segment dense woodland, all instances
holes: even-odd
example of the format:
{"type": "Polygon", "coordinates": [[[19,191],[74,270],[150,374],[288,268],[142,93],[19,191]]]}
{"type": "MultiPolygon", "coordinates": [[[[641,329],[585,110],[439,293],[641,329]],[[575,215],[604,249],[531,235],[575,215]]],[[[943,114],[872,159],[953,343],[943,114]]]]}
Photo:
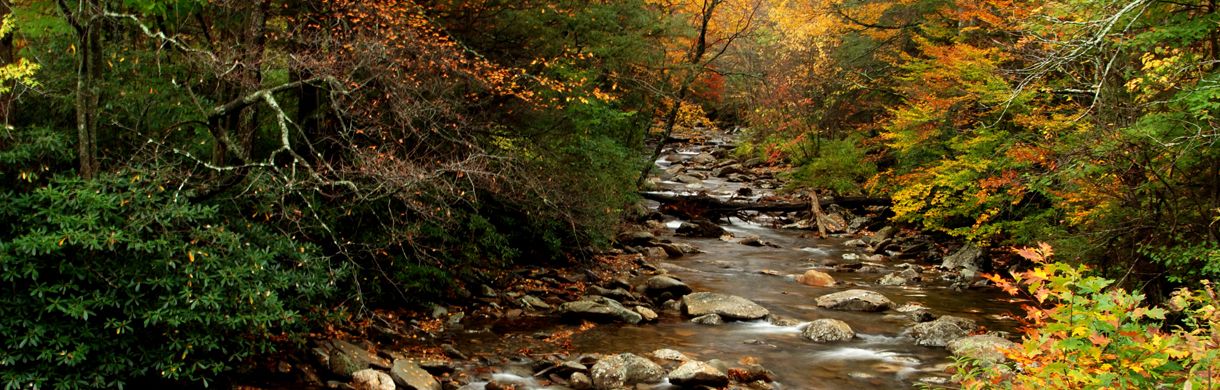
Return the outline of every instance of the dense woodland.
{"type": "Polygon", "coordinates": [[[0,0],[0,345],[0,382],[7,388],[111,387],[152,377],[203,385],[224,378],[246,359],[298,344],[312,330],[353,320],[369,309],[450,299],[510,265],[579,264],[607,245],[665,140],[711,128],[744,128],[746,142],[736,151],[788,169],[795,192],[891,197],[894,223],[996,250],[1048,243],[1003,266],[1037,266],[1012,284],[1003,268],[994,281],[1011,290],[1025,289],[1045,307],[1031,308],[1023,371],[961,368],[967,386],[1142,387],[1162,382],[1216,388],[1220,316],[1209,280],[1220,276],[1220,17],[1215,0],[522,0],[0,0]]]}

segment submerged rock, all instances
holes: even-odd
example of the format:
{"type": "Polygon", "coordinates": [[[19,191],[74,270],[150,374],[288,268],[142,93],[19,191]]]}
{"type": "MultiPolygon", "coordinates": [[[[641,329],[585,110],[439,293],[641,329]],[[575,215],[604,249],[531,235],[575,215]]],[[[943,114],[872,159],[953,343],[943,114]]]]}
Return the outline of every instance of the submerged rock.
{"type": "Polygon", "coordinates": [[[808,270],[801,275],[798,275],[795,279],[797,282],[805,285],[817,287],[831,287],[836,284],[836,280],[827,273],[815,270],[808,270]]]}
{"type": "Polygon", "coordinates": [[[647,359],[630,353],[624,353],[606,357],[598,361],[590,370],[590,374],[594,388],[600,390],[615,390],[641,383],[659,383],[663,378],[665,373],[662,367],[647,359]]]}
{"type": "Polygon", "coordinates": [[[836,310],[855,311],[866,311],[873,312],[886,310],[894,306],[894,303],[883,295],[879,293],[867,290],[857,289],[844,291],[821,296],[816,299],[816,304],[820,307],[836,310]]]}
{"type": "Polygon", "coordinates": [[[559,313],[564,317],[602,322],[624,322],[632,324],[639,324],[644,318],[638,313],[626,308],[617,301],[606,297],[594,296],[584,298],[580,300],[561,304],[558,309],[559,313]]]}
{"type": "Polygon", "coordinates": [[[704,325],[716,326],[725,324],[722,317],[716,314],[707,314],[700,316],[696,317],[690,320],[690,322],[699,324],[704,325]]]}
{"type": "Polygon", "coordinates": [[[677,228],[676,233],[680,235],[699,238],[718,238],[725,234],[725,230],[721,227],[712,222],[705,219],[698,219],[688,222],[684,222],[677,228]]]}
{"type": "Polygon", "coordinates": [[[818,342],[846,341],[855,338],[855,333],[848,324],[840,320],[834,319],[818,319],[810,323],[802,332],[802,337],[818,342]]]}
{"type": "Polygon", "coordinates": [[[728,376],[720,370],[707,363],[692,360],[684,363],[669,373],[668,377],[671,383],[679,386],[686,387],[708,386],[716,388],[722,387],[727,385],[729,381],[728,376]]]}
{"type": "Polygon", "coordinates": [[[700,316],[708,314],[716,314],[727,319],[742,320],[751,320],[764,318],[770,313],[767,309],[750,300],[737,296],[708,292],[700,292],[687,295],[682,298],[682,311],[689,316],[700,316]]]}
{"type": "Polygon", "coordinates": [[[915,339],[917,345],[943,347],[952,341],[966,336],[978,327],[974,321],[959,317],[946,315],[932,321],[915,324],[911,329],[911,334],[915,339]]]}
{"type": "Polygon", "coordinates": [[[637,292],[639,292],[657,302],[661,302],[671,299],[677,299],[694,291],[686,284],[672,277],[661,275],[657,275],[649,278],[635,288],[637,292]]]}
{"type": "Polygon", "coordinates": [[[977,335],[960,338],[952,341],[947,344],[947,348],[953,355],[966,357],[975,359],[986,364],[992,364],[1004,362],[1006,358],[1003,351],[1007,349],[1015,348],[1017,344],[1001,337],[989,334],[977,335]]]}

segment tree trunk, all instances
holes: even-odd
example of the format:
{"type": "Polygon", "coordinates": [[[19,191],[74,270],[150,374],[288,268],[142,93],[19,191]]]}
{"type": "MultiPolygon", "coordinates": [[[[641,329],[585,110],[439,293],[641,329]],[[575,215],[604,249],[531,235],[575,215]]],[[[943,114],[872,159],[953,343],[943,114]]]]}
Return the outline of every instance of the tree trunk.
{"type": "MultiPolygon", "coordinates": [[[[710,23],[716,8],[723,1],[719,0],[711,0],[705,2],[700,16],[701,18],[698,37],[690,54],[688,64],[692,67],[682,79],[671,107],[666,115],[662,135],[658,140],[650,158],[641,172],[636,184],[638,189],[642,186],[653,166],[655,161],[659,156],[670,137],[676,124],[676,118],[693,82],[703,71],[706,64],[701,62],[707,51],[707,36],[710,23]]],[[[651,129],[651,123],[648,123],[649,129],[651,129]]]]}
{"type": "Polygon", "coordinates": [[[65,3],[60,3],[77,33],[77,77],[75,102],[78,142],[79,174],[86,179],[93,179],[101,170],[98,155],[98,112],[100,97],[99,83],[102,77],[102,30],[101,9],[98,0],[82,0],[75,12],[67,9],[65,3]]]}
{"type": "MultiPolygon", "coordinates": [[[[15,56],[12,36],[12,32],[0,38],[0,67],[6,66],[15,62],[15,56]]],[[[10,107],[12,99],[12,92],[8,93],[0,94],[0,122],[7,124],[9,119],[10,107]]],[[[11,13],[11,6],[7,0],[0,0],[0,20],[2,20],[11,13]]]]}

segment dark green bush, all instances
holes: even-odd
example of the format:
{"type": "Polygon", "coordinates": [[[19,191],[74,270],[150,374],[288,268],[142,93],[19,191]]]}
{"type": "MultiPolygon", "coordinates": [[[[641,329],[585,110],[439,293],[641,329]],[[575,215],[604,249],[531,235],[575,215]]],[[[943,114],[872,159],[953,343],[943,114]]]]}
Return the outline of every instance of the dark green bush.
{"type": "Polygon", "coordinates": [[[86,181],[74,178],[55,178],[49,185],[24,193],[7,193],[0,201],[0,220],[5,224],[0,242],[0,376],[6,388],[45,387],[64,388],[120,386],[134,379],[157,377],[205,384],[252,355],[269,352],[309,321],[308,315],[298,310],[308,304],[317,306],[339,276],[314,245],[295,242],[284,234],[253,223],[222,217],[215,207],[190,203],[186,196],[148,172],[128,172],[86,181]]]}

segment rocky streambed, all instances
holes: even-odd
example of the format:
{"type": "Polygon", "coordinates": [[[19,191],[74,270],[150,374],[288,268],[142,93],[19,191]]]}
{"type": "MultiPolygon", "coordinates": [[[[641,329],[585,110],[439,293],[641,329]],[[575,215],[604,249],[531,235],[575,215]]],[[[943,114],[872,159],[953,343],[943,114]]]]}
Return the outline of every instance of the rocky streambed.
{"type": "MultiPolygon", "coordinates": [[[[648,202],[638,211],[640,224],[618,235],[618,253],[589,260],[588,266],[570,269],[522,269],[505,286],[481,288],[474,306],[442,308],[402,326],[427,330],[422,338],[406,343],[322,345],[315,349],[332,377],[329,387],[367,389],[656,389],[685,388],[802,389],[907,388],[920,384],[952,387],[948,367],[952,353],[987,359],[1003,359],[997,348],[1005,346],[1017,322],[1009,315],[1018,305],[977,277],[987,258],[973,246],[944,252],[926,238],[885,226],[882,207],[828,207],[823,222],[836,234],[823,238],[811,232],[809,211],[761,212],[739,210],[714,222],[683,206],[648,202]],[[422,344],[434,347],[403,352],[422,344]]],[[[652,179],[653,190],[672,198],[696,194],[732,202],[771,202],[781,182],[757,161],[733,161],[726,142],[678,146],[657,162],[662,173],[652,179]]]]}

